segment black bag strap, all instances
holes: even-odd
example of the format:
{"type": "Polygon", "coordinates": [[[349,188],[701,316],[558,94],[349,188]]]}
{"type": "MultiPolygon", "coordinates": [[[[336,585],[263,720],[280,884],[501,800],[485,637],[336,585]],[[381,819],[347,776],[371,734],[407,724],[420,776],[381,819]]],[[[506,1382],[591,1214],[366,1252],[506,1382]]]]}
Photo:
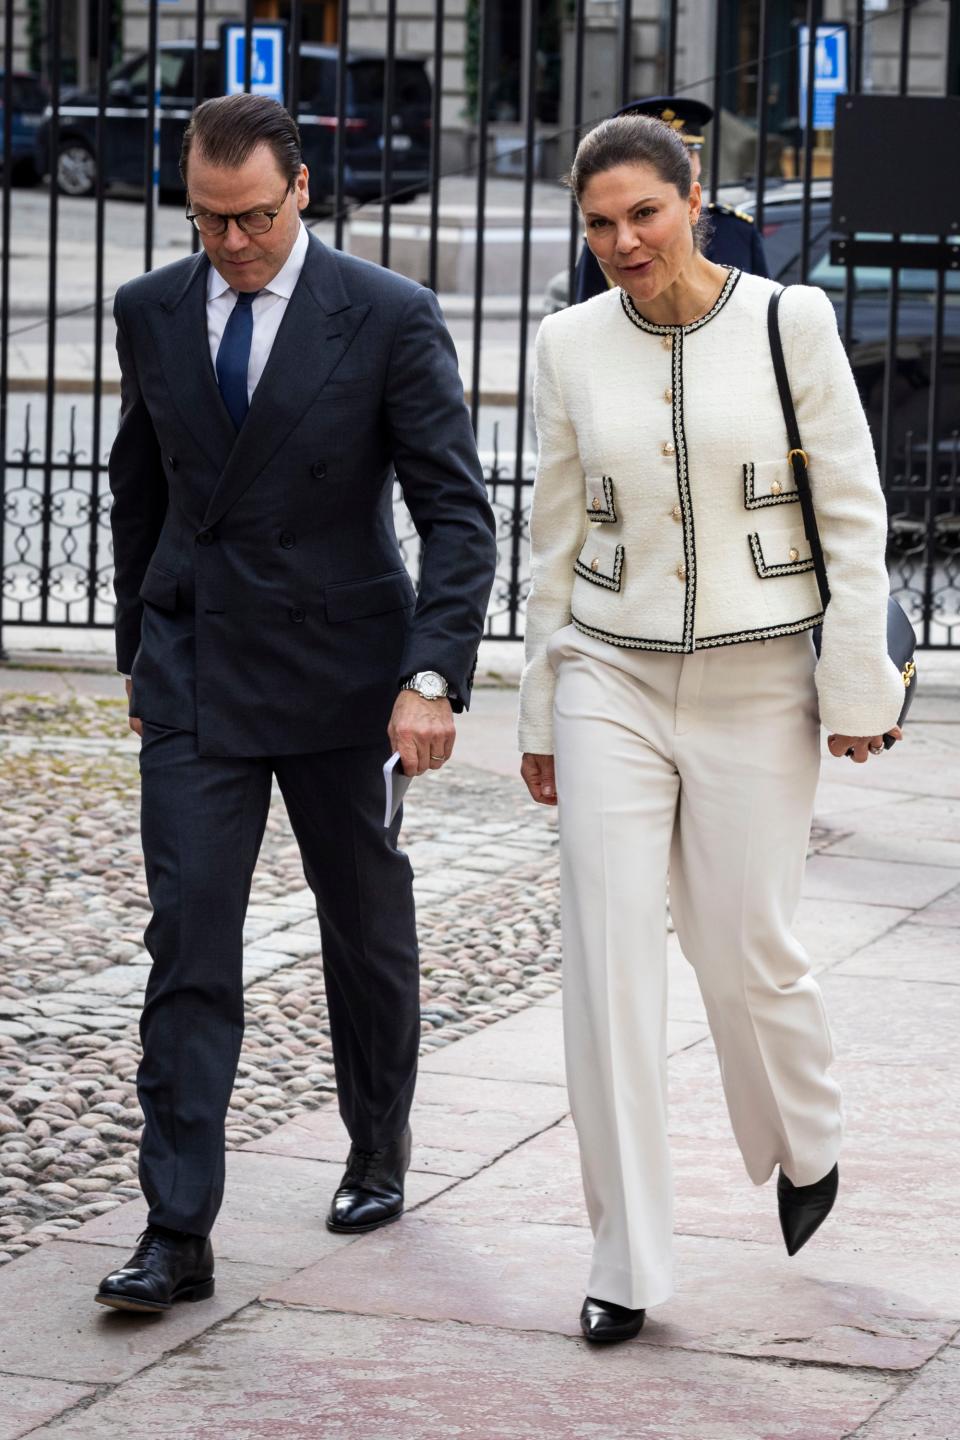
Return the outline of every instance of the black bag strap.
{"type": "Polygon", "coordinates": [[[807,469],[807,456],[802,447],[798,424],[790,390],[778,321],[778,311],[782,290],[777,290],[771,295],[768,308],[768,327],[769,341],[789,446],[788,458],[792,467],[806,534],[810,546],[823,609],[826,610],[830,597],[824,557],[818,530],[807,469]]]}

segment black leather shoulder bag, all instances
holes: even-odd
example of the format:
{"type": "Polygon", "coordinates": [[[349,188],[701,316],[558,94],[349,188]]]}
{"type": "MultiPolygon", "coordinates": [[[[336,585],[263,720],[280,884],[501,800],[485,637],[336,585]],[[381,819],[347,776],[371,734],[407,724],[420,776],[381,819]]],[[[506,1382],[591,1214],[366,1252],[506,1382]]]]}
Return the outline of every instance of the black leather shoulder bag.
{"type": "MultiPolygon", "coordinates": [[[[789,444],[788,458],[791,462],[806,534],[810,547],[823,610],[827,609],[830,598],[825,562],[818,530],[807,468],[807,455],[803,449],[788,380],[778,320],[778,312],[782,289],[771,294],[768,310],[768,329],[770,346],[789,444]]],[[[887,651],[901,673],[906,689],[898,723],[903,724],[913,699],[917,680],[915,659],[916,637],[912,624],[900,604],[890,595],[887,610],[887,651]]],[[[818,656],[821,643],[821,625],[812,632],[818,656]]],[[[884,746],[889,749],[896,741],[890,733],[883,736],[884,746]]]]}

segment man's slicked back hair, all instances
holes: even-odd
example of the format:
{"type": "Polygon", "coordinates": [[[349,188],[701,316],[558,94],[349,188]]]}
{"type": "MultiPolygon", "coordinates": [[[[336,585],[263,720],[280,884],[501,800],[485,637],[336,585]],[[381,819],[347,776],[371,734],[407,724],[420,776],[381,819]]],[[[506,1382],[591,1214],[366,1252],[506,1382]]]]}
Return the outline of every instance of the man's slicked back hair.
{"type": "Polygon", "coordinates": [[[209,99],[195,109],[183,137],[179,166],[181,177],[186,187],[189,155],[195,149],[209,164],[226,169],[237,169],[243,165],[258,146],[265,145],[270,148],[281,171],[291,186],[297,180],[302,162],[301,136],[296,122],[282,105],[268,97],[243,93],[209,99]]]}

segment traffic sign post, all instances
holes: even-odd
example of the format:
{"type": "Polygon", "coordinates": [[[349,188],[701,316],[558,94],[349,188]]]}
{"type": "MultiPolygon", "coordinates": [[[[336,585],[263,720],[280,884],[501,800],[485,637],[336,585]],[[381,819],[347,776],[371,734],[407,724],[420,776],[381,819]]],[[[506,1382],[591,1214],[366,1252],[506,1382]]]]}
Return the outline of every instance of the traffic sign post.
{"type": "MultiPolygon", "coordinates": [[[[813,130],[833,130],[835,123],[836,97],[848,92],[849,33],[846,24],[824,24],[816,26],[813,130]]],[[[805,128],[807,115],[808,27],[803,25],[799,27],[799,119],[801,129],[805,128]]]]}
{"type": "MultiPolygon", "coordinates": [[[[283,105],[286,91],[286,23],[255,23],[252,29],[250,80],[250,93],[270,97],[283,105]]],[[[227,95],[244,92],[246,72],[246,26],[232,22],[224,22],[220,28],[221,53],[223,68],[223,93],[227,95]]]]}

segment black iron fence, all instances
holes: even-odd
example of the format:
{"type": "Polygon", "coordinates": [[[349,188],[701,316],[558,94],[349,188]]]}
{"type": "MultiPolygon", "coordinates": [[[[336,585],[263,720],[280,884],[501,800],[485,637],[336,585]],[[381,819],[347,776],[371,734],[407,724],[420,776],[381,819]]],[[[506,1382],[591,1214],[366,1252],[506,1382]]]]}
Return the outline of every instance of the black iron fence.
{"type": "MultiPolygon", "coordinates": [[[[401,44],[416,1],[385,0],[377,47],[353,45],[360,19],[346,0],[326,0],[336,39],[309,39],[305,0],[282,0],[286,103],[300,118],[318,206],[307,220],[326,240],[409,272],[439,291],[460,352],[467,396],[498,521],[501,565],[486,627],[490,636],[521,639],[528,570],[528,516],[535,452],[528,402],[532,337],[540,314],[570,292],[581,236],[575,208],[556,181],[586,128],[623,102],[650,90],[696,94],[716,109],[706,155],[708,197],[746,207],[767,242],[771,270],[780,280],[822,284],[833,300],[875,437],[889,507],[891,576],[927,647],[960,647],[960,248],[955,234],[936,237],[940,264],[846,265],[831,226],[829,149],[815,128],[817,46],[808,46],[801,74],[800,29],[815,36],[824,16],[821,0],[686,0],[636,0],[530,0],[424,1],[415,50],[401,44]],[[691,73],[693,38],[713,23],[706,65],[691,73]],[[452,35],[464,56],[461,91],[450,61],[452,35]]],[[[0,270],[0,627],[109,627],[113,620],[106,461],[118,414],[110,303],[118,282],[197,247],[174,194],[178,141],[193,105],[224,87],[223,48],[203,0],[196,0],[185,37],[164,38],[161,0],[147,0],[142,51],[126,43],[116,0],[91,0],[96,52],[86,88],[65,86],[64,0],[46,0],[44,33],[36,43],[47,110],[19,113],[15,8],[8,2],[3,18],[2,219],[0,270]]],[[[906,96],[916,74],[927,94],[960,95],[960,18],[950,0],[910,0],[881,12],[849,0],[845,30],[851,95],[870,88],[906,96]],[[888,50],[876,60],[881,24],[888,50]]],[[[243,87],[257,85],[255,40],[267,4],[244,0],[236,15],[243,87]]],[[[397,529],[408,565],[416,572],[418,539],[397,497],[397,529]]],[[[890,184],[890,234],[906,228],[890,184]]]]}

